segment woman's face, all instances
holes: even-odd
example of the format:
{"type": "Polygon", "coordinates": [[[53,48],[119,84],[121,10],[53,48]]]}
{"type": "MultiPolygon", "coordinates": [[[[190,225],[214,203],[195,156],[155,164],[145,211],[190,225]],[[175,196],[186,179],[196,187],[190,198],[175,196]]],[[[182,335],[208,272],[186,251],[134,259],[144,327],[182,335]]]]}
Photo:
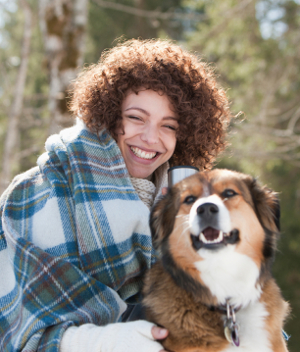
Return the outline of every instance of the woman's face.
{"type": "Polygon", "coordinates": [[[141,178],[146,178],[152,174],[158,167],[170,159],[175,149],[176,143],[176,131],[178,127],[178,123],[176,115],[171,109],[172,105],[166,95],[160,95],[156,92],[152,90],[142,90],[137,93],[131,92],[126,96],[121,106],[122,112],[122,119],[124,134],[118,133],[117,143],[123,155],[129,174],[134,177],[141,178]]]}

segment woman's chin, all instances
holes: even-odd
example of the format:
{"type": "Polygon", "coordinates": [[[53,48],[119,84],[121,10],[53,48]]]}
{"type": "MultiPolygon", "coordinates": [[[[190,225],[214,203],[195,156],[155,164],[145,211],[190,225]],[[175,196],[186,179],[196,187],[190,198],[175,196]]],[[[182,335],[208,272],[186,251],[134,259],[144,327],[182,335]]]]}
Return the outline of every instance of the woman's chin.
{"type": "Polygon", "coordinates": [[[155,170],[151,171],[153,170],[148,171],[150,170],[141,170],[136,169],[132,170],[128,170],[131,177],[146,179],[150,179],[149,178],[155,170]]]}

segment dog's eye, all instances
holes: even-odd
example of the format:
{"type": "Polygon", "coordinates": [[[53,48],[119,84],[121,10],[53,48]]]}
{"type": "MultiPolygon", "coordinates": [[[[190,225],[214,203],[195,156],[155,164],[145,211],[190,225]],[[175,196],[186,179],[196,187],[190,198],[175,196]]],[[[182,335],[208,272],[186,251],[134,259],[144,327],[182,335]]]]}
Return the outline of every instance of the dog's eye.
{"type": "Polygon", "coordinates": [[[222,196],[225,198],[229,198],[234,196],[238,194],[233,190],[231,189],[227,189],[222,192],[222,196]]]}
{"type": "Polygon", "coordinates": [[[197,198],[195,196],[189,195],[191,196],[187,196],[184,201],[185,204],[191,204],[195,202],[197,198]]]}

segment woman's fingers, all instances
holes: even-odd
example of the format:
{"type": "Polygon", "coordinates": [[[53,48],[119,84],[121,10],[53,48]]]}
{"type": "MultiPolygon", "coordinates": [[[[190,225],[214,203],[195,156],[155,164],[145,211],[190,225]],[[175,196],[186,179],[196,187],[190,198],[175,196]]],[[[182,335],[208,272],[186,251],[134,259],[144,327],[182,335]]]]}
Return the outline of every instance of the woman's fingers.
{"type": "Polygon", "coordinates": [[[166,338],[168,334],[168,330],[166,329],[155,326],[153,326],[151,330],[152,335],[155,340],[160,340],[166,338]]]}
{"type": "Polygon", "coordinates": [[[163,187],[162,190],[162,195],[163,195],[167,194],[168,188],[169,187],[163,187]]]}

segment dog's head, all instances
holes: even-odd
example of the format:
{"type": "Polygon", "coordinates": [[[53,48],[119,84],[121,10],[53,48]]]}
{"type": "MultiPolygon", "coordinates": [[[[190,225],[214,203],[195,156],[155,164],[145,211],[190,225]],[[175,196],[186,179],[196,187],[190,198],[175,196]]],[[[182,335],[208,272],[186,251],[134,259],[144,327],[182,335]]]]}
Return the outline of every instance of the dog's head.
{"type": "Polygon", "coordinates": [[[263,284],[270,274],[270,264],[274,255],[277,235],[279,231],[279,203],[276,194],[266,187],[262,187],[251,176],[227,170],[216,169],[212,171],[198,173],[185,179],[169,189],[167,194],[154,206],[151,213],[150,222],[154,245],[159,250],[164,267],[181,287],[198,295],[209,304],[224,304],[228,298],[235,305],[246,305],[259,298],[263,284]]]}

